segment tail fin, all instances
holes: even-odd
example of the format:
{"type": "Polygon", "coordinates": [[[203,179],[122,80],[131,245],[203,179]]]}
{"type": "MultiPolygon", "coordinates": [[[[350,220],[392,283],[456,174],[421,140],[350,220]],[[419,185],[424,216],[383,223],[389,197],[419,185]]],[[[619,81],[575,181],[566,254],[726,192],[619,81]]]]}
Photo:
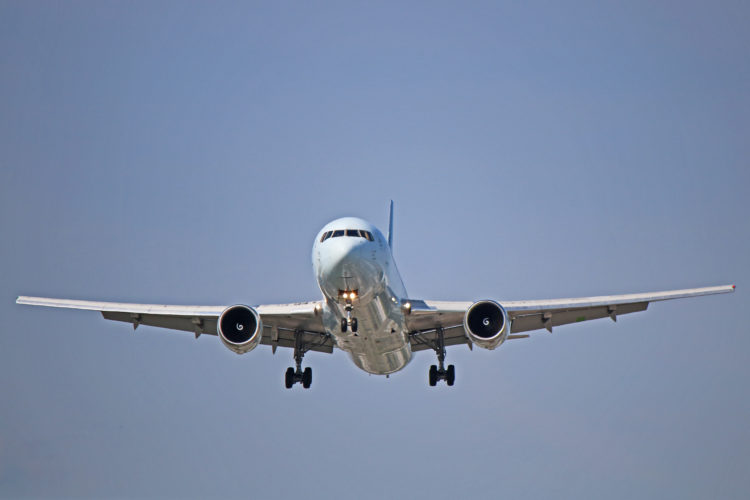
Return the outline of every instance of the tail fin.
{"type": "Polygon", "coordinates": [[[392,199],[390,202],[389,228],[388,231],[388,244],[392,251],[393,248],[393,222],[394,204],[392,199]]]}

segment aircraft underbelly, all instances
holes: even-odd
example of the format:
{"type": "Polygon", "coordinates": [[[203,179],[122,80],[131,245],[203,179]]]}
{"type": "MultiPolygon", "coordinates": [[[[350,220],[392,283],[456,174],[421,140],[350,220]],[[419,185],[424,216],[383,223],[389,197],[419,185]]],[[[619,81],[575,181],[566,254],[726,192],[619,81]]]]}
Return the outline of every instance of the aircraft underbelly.
{"type": "Polygon", "coordinates": [[[403,369],[411,359],[411,350],[402,314],[399,308],[394,306],[393,298],[390,294],[383,292],[366,303],[355,304],[354,314],[357,318],[359,326],[357,333],[334,331],[337,346],[350,354],[353,361],[358,367],[369,373],[383,375],[392,373],[403,369]]]}
{"type": "Polygon", "coordinates": [[[381,375],[393,373],[404,368],[411,359],[411,352],[410,345],[403,338],[401,334],[394,333],[391,337],[379,337],[372,336],[352,344],[348,351],[355,365],[369,373],[381,375]]]}

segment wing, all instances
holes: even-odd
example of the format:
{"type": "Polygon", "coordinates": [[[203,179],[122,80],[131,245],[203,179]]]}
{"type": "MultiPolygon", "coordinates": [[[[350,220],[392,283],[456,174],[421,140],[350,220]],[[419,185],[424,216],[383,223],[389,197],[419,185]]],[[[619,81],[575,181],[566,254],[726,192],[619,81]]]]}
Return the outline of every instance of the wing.
{"type": "MultiPolygon", "coordinates": [[[[99,311],[105,319],[132,323],[134,328],[143,325],[193,332],[196,338],[202,334],[217,335],[217,320],[227,306],[193,306],[102,302],[21,296],[15,301],[19,304],[63,308],[99,311]]],[[[278,347],[295,348],[295,332],[303,332],[302,340],[308,349],[328,353],[333,352],[333,341],[325,331],[320,315],[316,313],[320,306],[320,302],[305,302],[301,303],[270,305],[262,305],[255,307],[263,325],[261,344],[271,345],[274,351],[278,347]]]]}
{"type": "MultiPolygon", "coordinates": [[[[735,285],[719,286],[648,293],[545,300],[507,301],[499,302],[507,311],[511,321],[511,327],[508,339],[526,338],[530,335],[521,333],[542,329],[551,330],[556,326],[608,317],[615,321],[619,315],[646,310],[650,302],[734,292],[735,285]]],[[[432,348],[437,337],[436,332],[437,328],[442,328],[444,332],[445,345],[471,344],[463,328],[464,313],[473,303],[467,302],[419,301],[411,301],[411,312],[407,317],[407,325],[411,331],[412,351],[432,348]]]]}

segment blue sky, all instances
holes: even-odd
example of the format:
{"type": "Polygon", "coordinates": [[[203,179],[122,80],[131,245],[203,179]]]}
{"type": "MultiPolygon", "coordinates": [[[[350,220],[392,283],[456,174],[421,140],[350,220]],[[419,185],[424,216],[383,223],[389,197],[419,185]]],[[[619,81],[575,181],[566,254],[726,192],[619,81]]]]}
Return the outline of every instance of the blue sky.
{"type": "Polygon", "coordinates": [[[587,497],[746,498],[750,485],[749,339],[747,335],[750,159],[750,9],[742,2],[513,2],[331,2],[311,3],[69,2],[0,2],[0,313],[5,320],[0,339],[0,497],[255,497],[574,498],[587,497]],[[432,354],[420,352],[405,370],[387,379],[360,373],[343,353],[307,355],[316,377],[310,391],[283,389],[283,375],[292,354],[264,348],[237,357],[214,338],[106,322],[98,314],[15,306],[16,295],[183,304],[278,303],[319,298],[309,259],[314,235],[328,220],[345,215],[362,216],[385,229],[389,199],[396,201],[396,260],[411,297],[465,300],[569,297],[738,283],[736,294],[652,305],[646,313],[561,328],[488,351],[452,348],[447,356],[458,372],[454,388],[426,386],[432,354]]]}

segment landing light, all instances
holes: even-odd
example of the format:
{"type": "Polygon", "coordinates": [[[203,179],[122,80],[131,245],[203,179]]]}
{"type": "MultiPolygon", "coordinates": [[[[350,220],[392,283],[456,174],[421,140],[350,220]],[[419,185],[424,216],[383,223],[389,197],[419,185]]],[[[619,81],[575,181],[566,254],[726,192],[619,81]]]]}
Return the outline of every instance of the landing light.
{"type": "Polygon", "coordinates": [[[354,300],[358,298],[358,290],[345,290],[339,289],[338,294],[339,299],[342,299],[348,301],[354,300]]]}

